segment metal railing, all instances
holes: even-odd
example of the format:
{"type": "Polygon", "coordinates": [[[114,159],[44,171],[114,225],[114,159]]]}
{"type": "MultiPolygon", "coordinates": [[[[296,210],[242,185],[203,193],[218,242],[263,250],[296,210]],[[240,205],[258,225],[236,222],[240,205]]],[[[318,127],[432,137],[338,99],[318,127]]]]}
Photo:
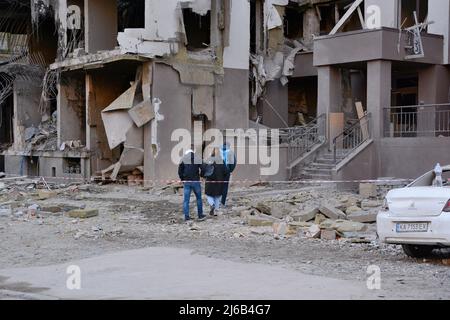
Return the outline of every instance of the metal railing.
{"type": "Polygon", "coordinates": [[[297,128],[291,128],[294,129],[290,131],[286,141],[288,144],[288,163],[291,164],[295,161],[304,156],[313,150],[313,148],[325,142],[326,122],[326,116],[324,113],[307,125],[297,128]]]}
{"type": "Polygon", "coordinates": [[[426,136],[433,137],[440,137],[438,136],[450,137],[450,104],[436,104],[432,105],[399,106],[384,108],[385,124],[385,137],[401,138],[426,136]]]}
{"type": "Polygon", "coordinates": [[[344,130],[345,131],[333,139],[333,155],[334,163],[337,164],[344,159],[356,149],[362,145],[367,141],[371,139],[372,135],[371,130],[372,132],[371,114],[368,114],[350,127],[344,130]]]}

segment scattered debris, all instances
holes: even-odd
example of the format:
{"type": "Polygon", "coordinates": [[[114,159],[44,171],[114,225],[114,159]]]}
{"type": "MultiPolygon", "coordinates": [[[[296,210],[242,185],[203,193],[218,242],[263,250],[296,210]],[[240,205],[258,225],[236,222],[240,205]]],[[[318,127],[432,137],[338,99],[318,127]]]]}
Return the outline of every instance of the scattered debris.
{"type": "Polygon", "coordinates": [[[99,213],[97,209],[87,209],[81,210],[83,209],[76,209],[78,210],[73,210],[68,213],[69,217],[73,218],[84,219],[85,219],[97,216],[99,215],[99,213]]]}

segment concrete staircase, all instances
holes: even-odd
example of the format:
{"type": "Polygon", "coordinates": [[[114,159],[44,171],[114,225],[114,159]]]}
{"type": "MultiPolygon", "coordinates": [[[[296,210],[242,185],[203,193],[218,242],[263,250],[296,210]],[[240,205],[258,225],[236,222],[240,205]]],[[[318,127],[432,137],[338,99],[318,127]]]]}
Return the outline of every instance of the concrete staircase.
{"type": "MultiPolygon", "coordinates": [[[[328,151],[326,151],[317,155],[314,161],[303,167],[299,167],[295,175],[295,179],[319,180],[323,180],[327,181],[332,179],[332,172],[336,165],[333,153],[328,151]]],[[[344,155],[337,155],[337,163],[341,162],[344,158],[344,155]]]]}

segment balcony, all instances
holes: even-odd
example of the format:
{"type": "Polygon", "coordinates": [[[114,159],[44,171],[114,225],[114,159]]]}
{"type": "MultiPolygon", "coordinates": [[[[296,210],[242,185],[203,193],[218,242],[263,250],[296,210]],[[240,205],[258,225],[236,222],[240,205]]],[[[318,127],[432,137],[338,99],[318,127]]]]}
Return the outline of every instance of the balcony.
{"type": "MultiPolygon", "coordinates": [[[[386,28],[379,29],[354,31],[318,37],[314,40],[314,66],[320,66],[363,62],[373,60],[408,61],[412,61],[407,59],[408,55],[405,49],[407,35],[407,31],[402,31],[401,37],[398,29],[386,28]]],[[[443,36],[431,34],[422,33],[422,39],[425,57],[414,59],[414,62],[429,64],[443,64],[444,42],[443,36]]]]}
{"type": "Polygon", "coordinates": [[[438,104],[434,105],[427,105],[392,107],[384,108],[385,130],[385,137],[396,138],[434,137],[450,137],[450,104],[438,104]]]}

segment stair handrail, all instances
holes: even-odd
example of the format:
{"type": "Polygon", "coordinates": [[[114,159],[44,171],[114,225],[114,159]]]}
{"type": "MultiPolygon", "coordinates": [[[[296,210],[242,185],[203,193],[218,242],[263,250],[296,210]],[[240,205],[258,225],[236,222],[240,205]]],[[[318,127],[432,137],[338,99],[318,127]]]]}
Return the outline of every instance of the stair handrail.
{"type": "MultiPolygon", "coordinates": [[[[309,152],[316,146],[325,143],[325,134],[321,135],[321,130],[322,120],[326,118],[326,114],[322,114],[313,120],[303,127],[303,132],[290,137],[289,141],[288,160],[289,164],[291,164],[296,160],[304,156],[309,152]],[[304,142],[304,144],[300,146],[300,142],[304,142]],[[313,137],[313,139],[310,138],[313,137]],[[297,150],[300,149],[300,151],[297,150]]],[[[323,128],[324,132],[327,128],[323,128]]]]}
{"type": "Polygon", "coordinates": [[[346,129],[340,134],[333,139],[333,155],[334,163],[338,165],[337,157],[338,145],[341,141],[343,146],[342,150],[347,150],[345,157],[364,143],[372,138],[371,114],[368,113],[353,125],[346,129]],[[344,148],[344,146],[348,146],[350,148],[344,148]],[[363,132],[364,129],[367,132],[363,132]]]}

